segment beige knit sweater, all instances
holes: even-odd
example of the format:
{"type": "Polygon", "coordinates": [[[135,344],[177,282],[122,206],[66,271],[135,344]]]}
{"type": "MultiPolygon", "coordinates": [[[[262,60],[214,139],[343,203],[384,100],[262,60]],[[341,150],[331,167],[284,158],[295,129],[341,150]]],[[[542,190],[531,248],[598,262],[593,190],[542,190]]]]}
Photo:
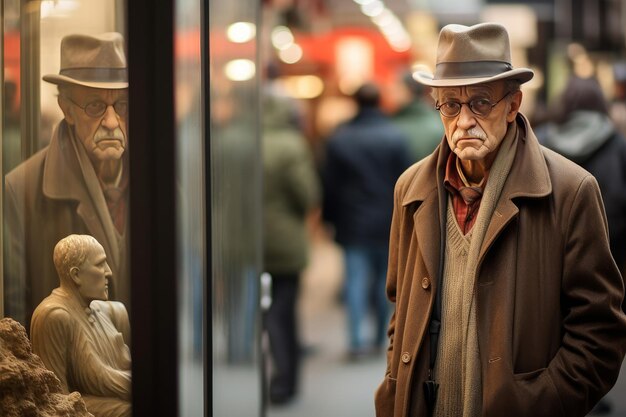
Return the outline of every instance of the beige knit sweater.
{"type": "Polygon", "coordinates": [[[448,203],[446,244],[442,290],[442,324],[435,368],[435,380],[440,384],[435,412],[435,417],[477,417],[481,415],[482,395],[481,368],[477,336],[475,294],[475,286],[478,258],[486,231],[514,159],[517,142],[517,127],[514,122],[509,127],[497,156],[491,168],[476,221],[471,231],[464,237],[457,223],[451,202],[448,203]]]}

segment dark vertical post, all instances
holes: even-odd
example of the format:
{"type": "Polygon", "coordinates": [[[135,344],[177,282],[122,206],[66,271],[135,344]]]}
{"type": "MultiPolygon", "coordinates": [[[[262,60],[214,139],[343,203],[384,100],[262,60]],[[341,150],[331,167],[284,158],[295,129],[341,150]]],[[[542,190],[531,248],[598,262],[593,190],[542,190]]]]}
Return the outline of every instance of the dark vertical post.
{"type": "Polygon", "coordinates": [[[204,171],[206,218],[205,220],[206,276],[204,298],[204,332],[206,336],[204,346],[205,373],[204,378],[205,384],[204,404],[205,416],[212,416],[213,406],[213,348],[212,315],[213,311],[212,294],[213,281],[212,276],[213,265],[212,240],[212,212],[211,198],[212,194],[211,181],[211,151],[210,124],[210,89],[209,68],[210,46],[209,37],[210,31],[209,12],[210,8],[209,0],[202,0],[201,7],[201,60],[202,76],[201,80],[203,93],[202,100],[204,118],[202,127],[205,140],[204,155],[205,166],[204,171]]]}
{"type": "MultiPolygon", "coordinates": [[[[0,5],[0,57],[2,57],[3,65],[0,66],[0,80],[3,80],[0,84],[0,97],[3,97],[0,101],[0,131],[3,139],[4,137],[4,116],[6,112],[4,104],[6,102],[5,98],[5,79],[4,70],[5,52],[4,48],[5,42],[4,19],[5,13],[5,5],[3,1],[0,5]]],[[[0,317],[4,319],[4,274],[0,273],[0,317]]],[[[4,173],[3,159],[4,147],[3,145],[4,139],[0,143],[0,173],[4,173]]],[[[0,218],[4,219],[3,208],[3,193],[0,193],[0,218]]],[[[0,271],[4,271],[3,262],[4,264],[4,256],[0,256],[0,271]]],[[[0,254],[4,254],[3,246],[4,244],[3,239],[0,239],[0,254]]],[[[4,236],[3,225],[0,221],[0,236],[4,236]]]]}
{"type": "Polygon", "coordinates": [[[175,165],[174,64],[174,0],[127,0],[130,108],[129,119],[131,245],[130,249],[132,302],[131,309],[133,375],[133,415],[137,417],[178,416],[177,294],[176,277],[175,165]]]}

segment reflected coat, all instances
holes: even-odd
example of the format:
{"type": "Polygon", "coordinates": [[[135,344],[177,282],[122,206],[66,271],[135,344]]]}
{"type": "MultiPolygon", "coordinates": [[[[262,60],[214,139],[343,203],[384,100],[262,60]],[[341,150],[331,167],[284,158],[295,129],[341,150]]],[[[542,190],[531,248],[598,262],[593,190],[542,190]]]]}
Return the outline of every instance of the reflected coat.
{"type": "MultiPolygon", "coordinates": [[[[597,183],[589,173],[559,155],[540,146],[526,119],[520,114],[517,121],[520,125],[516,156],[500,197],[480,251],[475,289],[478,338],[483,387],[482,416],[583,417],[614,383],[618,375],[626,346],[626,318],[620,308],[624,289],[622,279],[610,254],[606,220],[597,183]]],[[[445,139],[434,154],[409,168],[397,182],[391,235],[387,295],[397,308],[390,322],[386,377],[376,392],[376,416],[383,417],[427,416],[422,384],[428,378],[429,358],[429,336],[427,330],[438,286],[437,278],[442,260],[439,220],[445,217],[438,198],[446,193],[442,186],[445,164],[450,151],[445,139]]]]}
{"type": "Polygon", "coordinates": [[[4,223],[5,227],[4,256],[5,314],[24,324],[29,328],[31,314],[40,302],[59,285],[59,278],[53,263],[53,250],[58,241],[72,233],[92,235],[104,248],[113,275],[109,283],[109,298],[123,302],[130,309],[129,284],[126,260],[126,238],[119,235],[112,222],[101,187],[91,164],[80,162],[89,160],[82,144],[72,138],[67,123],[63,120],[56,129],[49,145],[15,168],[5,177],[4,223]],[[82,158],[77,157],[79,152],[83,154],[82,158]]]}

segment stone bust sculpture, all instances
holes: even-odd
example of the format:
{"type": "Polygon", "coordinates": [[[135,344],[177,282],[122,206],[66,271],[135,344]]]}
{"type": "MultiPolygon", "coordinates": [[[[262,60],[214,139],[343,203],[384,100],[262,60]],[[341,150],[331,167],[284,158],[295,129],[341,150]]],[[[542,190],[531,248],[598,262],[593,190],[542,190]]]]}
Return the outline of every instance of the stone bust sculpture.
{"type": "Polygon", "coordinates": [[[69,235],[55,245],[53,258],[60,280],[60,286],[41,302],[33,313],[31,325],[31,337],[34,352],[40,356],[47,368],[56,373],[65,392],[79,391],[82,395],[88,410],[97,417],[131,417],[131,386],[130,327],[126,307],[120,302],[108,301],[108,282],[111,277],[111,270],[107,263],[105,251],[94,237],[87,235],[69,235]]]}

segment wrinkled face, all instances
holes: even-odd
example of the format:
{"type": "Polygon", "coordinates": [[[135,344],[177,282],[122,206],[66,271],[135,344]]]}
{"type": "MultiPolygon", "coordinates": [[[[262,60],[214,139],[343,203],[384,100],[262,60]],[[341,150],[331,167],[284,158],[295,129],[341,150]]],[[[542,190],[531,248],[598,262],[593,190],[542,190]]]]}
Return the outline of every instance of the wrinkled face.
{"type": "Polygon", "coordinates": [[[101,245],[92,245],[88,250],[88,255],[83,263],[75,272],[75,279],[81,297],[88,303],[94,300],[108,300],[108,282],[112,275],[111,270],[106,260],[106,255],[101,245]]]}
{"type": "Polygon", "coordinates": [[[99,89],[80,86],[70,86],[64,96],[59,96],[59,104],[64,113],[66,121],[72,126],[77,137],[84,146],[91,160],[95,161],[120,160],[127,146],[127,123],[128,89],[99,89]]]}
{"type": "Polygon", "coordinates": [[[441,115],[448,143],[452,151],[462,160],[483,160],[493,152],[497,150],[506,133],[508,124],[514,120],[521,103],[521,92],[507,94],[504,81],[497,81],[491,83],[457,87],[442,87],[436,89],[437,104],[454,108],[460,103],[473,103],[474,110],[490,107],[491,104],[495,104],[486,116],[477,115],[471,110],[469,104],[462,104],[458,115],[451,117],[441,115]]]}

